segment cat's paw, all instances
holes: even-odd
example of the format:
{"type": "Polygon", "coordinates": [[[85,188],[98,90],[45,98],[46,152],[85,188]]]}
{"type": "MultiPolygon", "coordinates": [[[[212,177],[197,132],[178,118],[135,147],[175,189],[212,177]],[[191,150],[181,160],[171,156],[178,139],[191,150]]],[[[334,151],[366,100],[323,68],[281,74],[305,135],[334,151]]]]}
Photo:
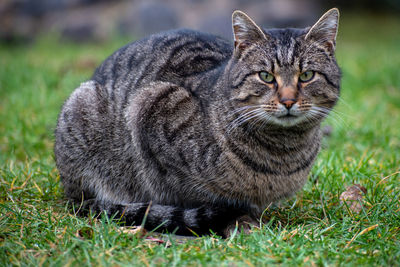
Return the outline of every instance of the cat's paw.
{"type": "Polygon", "coordinates": [[[228,238],[232,236],[232,234],[239,232],[242,233],[246,234],[250,234],[252,233],[252,229],[260,227],[259,226],[259,222],[258,222],[249,216],[247,215],[243,215],[227,225],[223,232],[224,237],[228,238]]]}
{"type": "Polygon", "coordinates": [[[100,211],[97,200],[93,198],[94,199],[87,199],[81,202],[71,201],[70,204],[72,207],[76,215],[86,216],[90,214],[90,213],[95,214],[101,213],[100,212],[100,211]]]}

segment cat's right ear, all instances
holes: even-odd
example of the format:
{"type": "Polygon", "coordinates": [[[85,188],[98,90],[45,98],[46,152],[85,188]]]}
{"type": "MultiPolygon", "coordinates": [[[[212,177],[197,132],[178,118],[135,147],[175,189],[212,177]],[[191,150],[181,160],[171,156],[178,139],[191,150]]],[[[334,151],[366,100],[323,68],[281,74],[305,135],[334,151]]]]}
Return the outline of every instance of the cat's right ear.
{"type": "Polygon", "coordinates": [[[264,33],[258,25],[256,25],[254,21],[248,16],[243,12],[238,10],[233,12],[232,17],[232,23],[234,38],[234,42],[235,50],[241,52],[253,43],[258,40],[263,39],[267,39],[264,33]]]}
{"type": "Polygon", "coordinates": [[[336,43],[336,38],[338,30],[339,18],[339,11],[337,8],[333,8],[328,11],[312,26],[308,32],[305,37],[306,40],[311,40],[319,43],[326,47],[333,55],[335,49],[336,43]]]}

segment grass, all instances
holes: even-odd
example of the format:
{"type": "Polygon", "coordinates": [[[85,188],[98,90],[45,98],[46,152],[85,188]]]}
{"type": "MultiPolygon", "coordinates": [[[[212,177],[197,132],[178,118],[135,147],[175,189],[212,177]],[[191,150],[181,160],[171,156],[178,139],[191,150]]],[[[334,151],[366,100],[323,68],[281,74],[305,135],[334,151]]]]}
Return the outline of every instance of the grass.
{"type": "Polygon", "coordinates": [[[67,265],[111,265],[115,266],[138,265],[190,265],[255,266],[272,264],[289,265],[400,265],[400,71],[400,21],[390,17],[360,17],[344,15],[341,23],[337,55],[343,74],[341,102],[326,123],[333,126],[332,136],[327,139],[304,189],[297,196],[269,209],[265,215],[271,220],[249,236],[239,234],[226,240],[213,236],[203,237],[182,242],[171,236],[164,236],[169,242],[152,242],[138,235],[124,231],[115,223],[103,217],[97,219],[77,217],[66,207],[53,157],[53,133],[58,112],[64,100],[79,83],[88,79],[98,63],[127,41],[118,39],[109,43],[81,45],[57,42],[45,37],[30,46],[0,46],[0,265],[62,266],[67,265]],[[356,182],[367,188],[364,209],[359,213],[352,212],[340,203],[339,197],[346,187],[356,182]]]}

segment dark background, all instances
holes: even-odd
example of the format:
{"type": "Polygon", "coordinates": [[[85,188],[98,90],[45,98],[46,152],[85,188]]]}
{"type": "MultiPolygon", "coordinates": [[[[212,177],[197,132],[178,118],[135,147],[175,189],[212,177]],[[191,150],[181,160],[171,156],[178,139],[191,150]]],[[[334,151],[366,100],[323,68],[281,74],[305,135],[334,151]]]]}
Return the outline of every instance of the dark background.
{"type": "Polygon", "coordinates": [[[6,43],[23,42],[34,40],[38,35],[55,34],[62,40],[81,42],[106,41],[116,36],[128,36],[134,39],[164,30],[183,27],[196,29],[221,35],[227,38],[231,38],[231,15],[234,10],[239,9],[247,13],[260,25],[264,27],[287,27],[293,26],[300,27],[313,24],[326,10],[337,6],[341,12],[356,13],[368,13],[369,15],[400,14],[400,0],[330,0],[326,1],[310,0],[172,0],[115,0],[111,1],[103,0],[0,0],[0,42],[6,43]]]}

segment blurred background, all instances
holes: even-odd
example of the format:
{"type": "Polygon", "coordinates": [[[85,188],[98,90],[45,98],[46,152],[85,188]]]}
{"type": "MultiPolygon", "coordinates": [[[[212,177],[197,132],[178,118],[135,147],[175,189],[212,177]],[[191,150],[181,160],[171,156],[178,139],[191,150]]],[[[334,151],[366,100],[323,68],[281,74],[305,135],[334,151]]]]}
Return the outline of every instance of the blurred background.
{"type": "Polygon", "coordinates": [[[239,9],[247,13],[260,25],[267,27],[283,27],[292,26],[301,27],[309,25],[316,21],[323,12],[332,7],[338,7],[345,12],[356,12],[380,14],[389,13],[400,16],[400,0],[330,0],[326,1],[310,0],[154,0],[115,0],[111,1],[103,0],[0,0],[0,42],[22,42],[33,40],[39,35],[51,33],[56,34],[63,40],[70,40],[75,42],[100,41],[105,41],[116,35],[137,38],[167,29],[184,27],[214,33],[231,39],[231,15],[234,10],[239,9]]]}

